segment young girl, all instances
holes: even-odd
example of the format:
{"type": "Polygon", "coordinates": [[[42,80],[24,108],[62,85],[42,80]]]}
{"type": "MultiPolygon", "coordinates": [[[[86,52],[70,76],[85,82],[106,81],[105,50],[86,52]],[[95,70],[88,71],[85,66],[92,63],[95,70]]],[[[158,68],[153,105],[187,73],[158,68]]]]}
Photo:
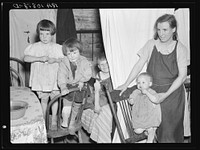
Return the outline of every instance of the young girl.
{"type": "MultiPolygon", "coordinates": [[[[63,57],[61,45],[57,44],[52,41],[55,34],[56,30],[54,23],[48,20],[44,20],[46,19],[40,21],[37,25],[37,33],[39,36],[40,41],[33,44],[31,44],[25,49],[24,54],[24,61],[26,62],[30,62],[31,64],[31,68],[30,79],[29,84],[32,90],[37,92],[38,96],[41,100],[41,105],[43,110],[44,118],[46,115],[46,110],[49,97],[52,99],[55,95],[59,94],[59,90],[57,86],[57,72],[59,67],[59,63],[63,57]]],[[[52,129],[55,129],[57,125],[57,119],[56,112],[57,114],[58,103],[54,103],[52,107],[52,129]]]]}
{"type": "Polygon", "coordinates": [[[95,94],[94,105],[95,105],[94,110],[92,109],[87,109],[83,111],[82,117],[82,121],[84,129],[89,133],[90,133],[90,138],[94,141],[98,143],[111,143],[112,122],[112,115],[106,94],[105,90],[102,87],[102,85],[106,85],[111,92],[113,88],[111,80],[109,68],[107,60],[104,54],[100,54],[98,58],[97,63],[98,63],[98,67],[100,70],[96,76],[96,81],[94,84],[94,96],[95,94]]]}
{"type": "Polygon", "coordinates": [[[161,111],[160,104],[153,104],[157,101],[158,97],[157,93],[152,89],[150,88],[152,85],[152,78],[148,73],[144,72],[137,77],[137,89],[133,91],[131,95],[130,94],[130,98],[128,101],[132,106],[132,124],[135,132],[139,134],[146,130],[148,135],[147,143],[153,143],[153,141],[155,134],[156,128],[160,125],[161,121],[161,111]]]}
{"type": "Polygon", "coordinates": [[[83,87],[84,83],[85,82],[86,82],[90,79],[92,75],[92,71],[90,62],[88,61],[86,57],[82,56],[81,53],[83,50],[83,46],[81,42],[76,39],[72,38],[70,38],[63,43],[62,49],[64,56],[64,57],[61,62],[60,65],[58,72],[58,84],[60,88],[61,92],[65,99],[63,102],[64,107],[63,107],[62,111],[62,115],[63,121],[61,125],[64,128],[68,127],[68,120],[70,115],[71,109],[72,109],[72,113],[70,122],[69,127],[69,132],[70,134],[74,134],[76,127],[75,122],[75,118],[77,114],[83,99],[81,91],[76,94],[75,101],[73,108],[72,107],[72,105],[73,93],[69,93],[69,89],[72,88],[77,87],[81,89],[83,87]]]}

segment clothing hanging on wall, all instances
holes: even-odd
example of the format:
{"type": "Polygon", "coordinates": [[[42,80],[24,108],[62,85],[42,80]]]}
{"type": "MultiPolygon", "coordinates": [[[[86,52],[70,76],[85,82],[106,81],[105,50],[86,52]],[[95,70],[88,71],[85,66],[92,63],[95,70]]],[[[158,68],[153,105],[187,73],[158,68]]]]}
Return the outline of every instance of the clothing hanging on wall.
{"type": "Polygon", "coordinates": [[[76,29],[74,18],[74,15],[72,9],[58,9],[57,14],[57,26],[56,24],[57,28],[56,41],[56,43],[63,45],[61,44],[66,40],[71,37],[77,38],[76,29]]]}

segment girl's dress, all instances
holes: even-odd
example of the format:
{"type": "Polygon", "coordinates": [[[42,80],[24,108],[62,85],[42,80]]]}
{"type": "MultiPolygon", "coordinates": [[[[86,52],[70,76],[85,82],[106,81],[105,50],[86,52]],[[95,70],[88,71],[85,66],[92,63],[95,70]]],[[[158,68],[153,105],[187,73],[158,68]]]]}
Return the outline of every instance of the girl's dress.
{"type": "MultiPolygon", "coordinates": [[[[102,89],[100,92],[100,103],[102,111],[98,114],[93,112],[95,111],[91,109],[87,109],[83,111],[82,118],[83,127],[89,134],[90,132],[90,138],[98,143],[111,143],[112,122],[112,115],[109,104],[107,102],[107,98],[105,93],[102,89]]],[[[101,85],[107,85],[110,92],[113,88],[112,87],[111,78],[107,78],[107,79],[101,81],[101,85]]]]}
{"type": "MultiPolygon", "coordinates": [[[[147,96],[148,95],[142,94],[140,90],[137,89],[133,91],[133,92],[130,96],[131,99],[129,100],[132,100],[132,124],[134,129],[142,128],[143,129],[147,129],[153,127],[157,127],[160,125],[161,119],[161,113],[160,104],[153,104],[147,96]]],[[[151,92],[152,95],[156,95],[157,94],[154,90],[150,89],[149,92],[151,92]]]]}
{"type": "MultiPolygon", "coordinates": [[[[59,66],[59,64],[57,63],[49,64],[48,62],[42,63],[44,62],[33,62],[35,63],[31,63],[31,69],[30,76],[29,85],[33,91],[51,92],[52,91],[56,90],[58,91],[59,89],[57,85],[57,74],[59,66]]],[[[28,55],[32,56],[39,57],[47,56],[51,58],[63,58],[64,56],[62,52],[62,46],[58,44],[54,43],[46,44],[41,43],[43,42],[36,42],[38,43],[31,44],[25,49],[24,54],[24,55],[28,55]]]]}
{"type": "MultiPolygon", "coordinates": [[[[157,138],[159,143],[182,143],[184,140],[184,131],[183,122],[184,114],[185,100],[184,85],[182,85],[177,89],[160,104],[161,105],[162,119],[161,123],[158,129],[157,130],[157,138]]],[[[156,46],[154,46],[147,68],[147,72],[151,74],[153,76],[154,82],[152,89],[153,89],[158,93],[166,92],[169,89],[173,82],[178,76],[179,70],[178,72],[177,57],[177,46],[178,40],[173,51],[169,54],[162,54],[157,50],[156,46]]]]}

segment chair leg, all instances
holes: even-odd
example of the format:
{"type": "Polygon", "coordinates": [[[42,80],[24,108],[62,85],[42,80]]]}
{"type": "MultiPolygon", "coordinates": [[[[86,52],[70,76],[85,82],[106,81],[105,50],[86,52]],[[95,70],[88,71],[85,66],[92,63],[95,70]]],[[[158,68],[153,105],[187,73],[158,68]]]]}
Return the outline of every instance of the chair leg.
{"type": "Polygon", "coordinates": [[[78,137],[79,143],[83,143],[81,132],[81,128],[78,132],[78,137]]]}
{"type": "Polygon", "coordinates": [[[52,137],[51,139],[51,143],[54,143],[54,139],[52,137]]]}

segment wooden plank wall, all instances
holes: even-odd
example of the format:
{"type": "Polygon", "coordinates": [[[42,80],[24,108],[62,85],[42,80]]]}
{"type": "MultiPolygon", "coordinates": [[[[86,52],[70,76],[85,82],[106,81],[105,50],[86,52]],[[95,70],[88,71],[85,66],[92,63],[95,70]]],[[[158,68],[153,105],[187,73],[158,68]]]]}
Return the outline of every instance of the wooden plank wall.
{"type": "MultiPolygon", "coordinates": [[[[82,34],[81,39],[84,45],[84,48],[83,55],[87,57],[87,58],[95,63],[96,61],[96,57],[99,52],[103,50],[102,47],[102,37],[101,33],[100,24],[99,10],[97,9],[73,9],[74,16],[75,20],[76,28],[77,31],[81,30],[85,30],[99,32],[94,34],[93,35],[93,48],[92,47],[92,34],[90,33],[86,34],[82,34]],[[92,48],[93,50],[93,52],[92,53],[92,48]]],[[[80,38],[80,34],[77,34],[78,38],[80,38]]]]}

